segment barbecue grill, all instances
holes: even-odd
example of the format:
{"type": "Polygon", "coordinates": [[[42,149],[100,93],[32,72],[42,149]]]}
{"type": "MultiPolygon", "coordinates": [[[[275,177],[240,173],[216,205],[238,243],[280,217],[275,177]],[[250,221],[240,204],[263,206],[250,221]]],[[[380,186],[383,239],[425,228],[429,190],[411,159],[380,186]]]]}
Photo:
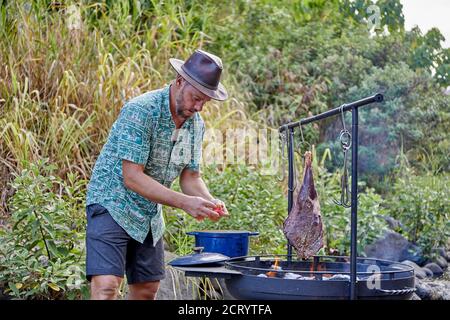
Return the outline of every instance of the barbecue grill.
{"type": "Polygon", "coordinates": [[[288,215],[293,205],[294,181],[294,128],[327,118],[339,114],[343,116],[346,111],[352,111],[352,128],[351,133],[345,130],[345,137],[351,141],[346,141],[347,149],[351,146],[352,154],[351,205],[347,205],[345,200],[339,204],[351,207],[351,222],[350,257],[336,256],[315,256],[307,260],[293,260],[291,244],[287,244],[287,255],[282,257],[264,256],[247,256],[234,258],[223,261],[223,255],[215,261],[209,257],[208,263],[191,264],[187,266],[176,266],[176,268],[185,272],[187,276],[224,278],[228,290],[236,299],[280,299],[284,300],[301,299],[410,299],[414,291],[414,269],[406,265],[391,261],[376,259],[357,257],[357,201],[358,191],[357,187],[358,157],[358,108],[371,103],[383,101],[383,97],[380,93],[375,95],[332,109],[321,114],[286,124],[280,127],[279,132],[286,134],[288,151],[288,215]]]}
{"type": "MultiPolygon", "coordinates": [[[[284,300],[339,299],[348,299],[350,286],[350,268],[349,257],[343,256],[315,256],[307,260],[288,260],[286,256],[266,256],[250,256],[234,258],[223,262],[176,268],[185,272],[185,276],[220,278],[224,279],[228,291],[235,299],[284,300]]],[[[358,299],[410,299],[414,291],[414,269],[407,265],[385,260],[366,258],[358,258],[357,269],[358,299]]]]}

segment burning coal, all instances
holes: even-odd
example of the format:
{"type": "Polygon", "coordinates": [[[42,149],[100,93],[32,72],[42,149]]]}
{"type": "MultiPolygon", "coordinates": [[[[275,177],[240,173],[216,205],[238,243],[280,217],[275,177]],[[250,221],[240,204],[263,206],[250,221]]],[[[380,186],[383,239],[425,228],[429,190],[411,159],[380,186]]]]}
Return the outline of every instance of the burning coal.
{"type": "MultiPolygon", "coordinates": [[[[282,269],[279,265],[279,260],[280,259],[276,258],[275,259],[274,265],[271,266],[271,269],[276,270],[282,270],[282,269]]],[[[270,271],[265,274],[269,277],[274,277],[278,274],[277,273],[276,271],[270,271]]]]}

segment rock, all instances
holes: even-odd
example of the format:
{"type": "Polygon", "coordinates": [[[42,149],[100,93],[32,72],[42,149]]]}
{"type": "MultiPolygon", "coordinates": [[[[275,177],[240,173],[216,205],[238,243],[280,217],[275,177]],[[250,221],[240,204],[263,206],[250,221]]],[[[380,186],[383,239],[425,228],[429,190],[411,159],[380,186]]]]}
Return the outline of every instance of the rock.
{"type": "Polygon", "coordinates": [[[389,228],[395,231],[401,228],[401,223],[397,220],[389,216],[385,216],[381,215],[381,216],[387,223],[389,228]]]}
{"type": "Polygon", "coordinates": [[[428,284],[431,288],[431,300],[443,300],[447,289],[445,285],[446,284],[434,282],[429,282],[428,284]]]}
{"type": "Polygon", "coordinates": [[[416,291],[415,293],[423,300],[442,300],[444,297],[445,287],[444,285],[444,289],[440,284],[437,284],[432,282],[428,282],[420,281],[416,280],[416,284],[415,285],[416,291]]]}
{"type": "Polygon", "coordinates": [[[160,287],[158,291],[156,299],[159,300],[192,300],[196,299],[195,293],[199,290],[197,290],[199,283],[198,278],[189,277],[185,277],[184,273],[175,269],[166,263],[176,258],[178,256],[168,251],[165,251],[166,271],[166,278],[160,281],[160,287]]]}
{"type": "Polygon", "coordinates": [[[371,257],[381,259],[395,261],[397,262],[407,260],[411,261],[419,265],[426,261],[425,260],[422,255],[422,251],[419,247],[415,245],[410,242],[397,232],[391,231],[387,231],[383,236],[370,245],[365,248],[365,252],[367,257],[371,257]]]}
{"type": "Polygon", "coordinates": [[[438,264],[434,263],[429,263],[425,265],[426,266],[424,267],[429,269],[433,272],[433,276],[435,277],[439,277],[443,275],[443,271],[441,267],[438,264]]]}
{"type": "Polygon", "coordinates": [[[419,281],[416,280],[416,284],[415,286],[416,290],[415,293],[423,300],[431,300],[432,296],[432,292],[433,290],[427,283],[419,281]]]}
{"type": "Polygon", "coordinates": [[[425,279],[426,277],[426,273],[420,269],[419,270],[415,270],[415,277],[419,279],[425,279]]]}
{"type": "Polygon", "coordinates": [[[446,260],[449,262],[450,262],[450,252],[449,250],[446,254],[447,256],[446,260]]]}
{"type": "Polygon", "coordinates": [[[444,257],[440,256],[439,256],[435,259],[435,263],[437,264],[444,270],[448,267],[448,263],[446,259],[444,257]]]}
{"type": "Polygon", "coordinates": [[[410,300],[422,300],[416,293],[412,293],[414,294],[412,295],[410,300]]]}
{"type": "Polygon", "coordinates": [[[0,286],[0,301],[5,300],[13,300],[11,299],[14,298],[6,293],[5,295],[4,290],[4,288],[0,286]]]}
{"type": "Polygon", "coordinates": [[[448,289],[443,293],[443,300],[450,300],[450,288],[446,288],[448,289]]]}
{"type": "Polygon", "coordinates": [[[221,286],[222,290],[223,301],[224,300],[236,300],[230,293],[227,288],[224,279],[218,279],[219,282],[221,286]]]}
{"type": "Polygon", "coordinates": [[[407,260],[406,260],[402,262],[401,263],[409,266],[414,268],[414,272],[416,277],[420,279],[422,279],[426,278],[427,274],[426,276],[425,270],[424,272],[421,267],[420,267],[415,263],[411,261],[407,260]]]}
{"type": "Polygon", "coordinates": [[[429,278],[433,277],[433,272],[429,269],[425,267],[422,268],[422,270],[427,274],[425,275],[429,278]]]}
{"type": "Polygon", "coordinates": [[[434,249],[439,255],[440,256],[447,260],[448,256],[445,248],[444,247],[441,247],[434,249]]]}

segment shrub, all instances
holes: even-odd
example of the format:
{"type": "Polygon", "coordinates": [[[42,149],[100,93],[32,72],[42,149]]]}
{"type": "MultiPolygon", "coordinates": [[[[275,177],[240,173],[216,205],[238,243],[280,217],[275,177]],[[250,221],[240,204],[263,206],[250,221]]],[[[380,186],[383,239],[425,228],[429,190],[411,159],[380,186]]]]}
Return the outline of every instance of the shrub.
{"type": "Polygon", "coordinates": [[[181,211],[170,208],[165,208],[165,217],[167,226],[166,241],[178,254],[184,254],[192,251],[194,240],[192,236],[187,236],[184,232],[198,230],[238,230],[259,231],[259,236],[251,237],[250,250],[249,254],[286,253],[286,240],[282,231],[282,224],[287,214],[287,202],[280,185],[274,182],[275,177],[263,175],[250,167],[239,165],[235,166],[228,166],[221,172],[214,166],[206,167],[203,174],[205,182],[207,183],[212,195],[224,201],[230,214],[230,218],[224,218],[215,223],[208,220],[199,222],[181,211]]]}
{"type": "Polygon", "coordinates": [[[12,185],[16,193],[10,198],[9,205],[12,213],[10,221],[12,227],[3,229],[0,234],[2,243],[0,258],[0,286],[4,288],[4,292],[15,298],[52,299],[73,299],[87,296],[88,292],[84,279],[84,225],[85,221],[82,215],[86,181],[78,179],[77,175],[69,174],[66,182],[52,175],[56,168],[45,160],[41,160],[36,163],[24,163],[24,168],[15,178],[12,185]]]}
{"type": "MultiPolygon", "coordinates": [[[[445,148],[448,144],[446,124],[448,120],[448,106],[450,97],[445,95],[437,85],[432,83],[431,76],[423,72],[413,71],[404,62],[393,65],[389,64],[383,69],[373,67],[370,75],[367,75],[359,85],[349,88],[344,101],[352,101],[380,92],[384,94],[384,102],[380,104],[374,104],[361,108],[359,114],[359,160],[360,178],[381,192],[388,189],[390,183],[383,183],[383,179],[394,173],[397,168],[396,158],[402,150],[407,154],[409,160],[414,167],[421,168],[419,163],[422,150],[429,153],[435,148],[434,159],[438,171],[445,171],[449,166],[448,156],[445,148]]],[[[336,155],[340,150],[340,145],[337,136],[342,126],[340,117],[336,117],[333,123],[328,127],[324,142],[322,147],[329,147],[336,155]]],[[[327,164],[328,168],[332,170],[341,164],[342,158],[337,156],[332,162],[327,164]]],[[[349,129],[351,125],[351,115],[347,112],[346,124],[349,129]]]]}
{"type": "Polygon", "coordinates": [[[418,244],[423,250],[425,256],[431,257],[434,248],[445,245],[450,235],[450,207],[449,174],[434,176],[427,175],[423,176],[416,176],[412,175],[400,178],[394,185],[392,195],[387,199],[386,206],[390,215],[397,219],[402,223],[403,227],[400,231],[411,241],[418,244]]]}

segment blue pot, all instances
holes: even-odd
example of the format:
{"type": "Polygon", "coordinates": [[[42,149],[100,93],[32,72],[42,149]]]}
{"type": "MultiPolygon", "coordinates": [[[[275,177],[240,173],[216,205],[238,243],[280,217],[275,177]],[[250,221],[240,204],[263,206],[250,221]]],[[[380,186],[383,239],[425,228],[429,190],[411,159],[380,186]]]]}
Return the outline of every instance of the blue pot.
{"type": "Polygon", "coordinates": [[[249,236],[254,236],[260,234],[257,232],[226,230],[215,230],[211,231],[199,231],[187,232],[188,235],[195,235],[195,247],[204,247],[204,252],[211,252],[220,253],[229,257],[239,257],[248,255],[249,240],[249,236]]]}

